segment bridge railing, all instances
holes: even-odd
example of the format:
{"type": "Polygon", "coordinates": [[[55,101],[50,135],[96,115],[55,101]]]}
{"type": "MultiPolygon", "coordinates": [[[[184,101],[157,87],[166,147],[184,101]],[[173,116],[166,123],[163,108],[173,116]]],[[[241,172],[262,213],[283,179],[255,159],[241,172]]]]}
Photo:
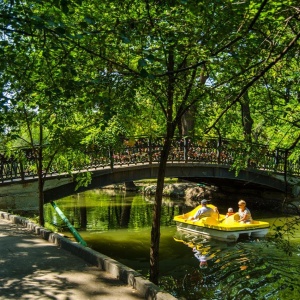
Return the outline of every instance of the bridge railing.
{"type": "MultiPolygon", "coordinates": [[[[223,165],[241,169],[251,168],[266,171],[281,173],[285,172],[285,157],[287,154],[284,149],[276,149],[271,151],[267,146],[258,144],[247,144],[243,141],[229,140],[224,140],[209,138],[204,139],[196,138],[173,138],[172,145],[168,158],[168,163],[174,163],[179,162],[223,165]]],[[[101,168],[112,168],[125,165],[148,164],[158,163],[160,160],[161,152],[164,142],[164,137],[151,138],[140,137],[124,139],[121,145],[115,148],[94,146],[82,150],[72,156],[65,158],[62,162],[61,158],[54,160],[48,175],[57,175],[65,169],[76,171],[83,170],[93,170],[101,168]]],[[[36,177],[35,157],[31,149],[17,149],[16,154],[7,158],[3,155],[0,156],[0,181],[4,182],[6,181],[23,180],[36,177]]],[[[289,175],[300,176],[300,166],[299,161],[295,163],[287,160],[286,170],[289,175]]]]}

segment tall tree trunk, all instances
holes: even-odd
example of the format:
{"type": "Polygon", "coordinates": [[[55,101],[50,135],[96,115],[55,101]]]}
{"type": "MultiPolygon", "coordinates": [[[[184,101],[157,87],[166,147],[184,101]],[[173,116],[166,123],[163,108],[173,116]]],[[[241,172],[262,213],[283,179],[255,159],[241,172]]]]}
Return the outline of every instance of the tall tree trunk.
{"type": "Polygon", "coordinates": [[[242,116],[242,122],[244,131],[244,135],[245,139],[247,142],[251,142],[252,138],[251,136],[252,134],[253,118],[252,120],[250,109],[250,101],[249,97],[248,92],[246,92],[240,102],[241,106],[242,116]]]}
{"type": "Polygon", "coordinates": [[[195,132],[195,124],[196,108],[195,106],[191,106],[188,111],[182,116],[181,121],[181,130],[182,136],[194,136],[195,132]]]}
{"type": "MultiPolygon", "coordinates": [[[[192,105],[188,110],[181,118],[181,129],[180,131],[182,136],[194,136],[195,134],[196,115],[197,107],[196,105],[192,105]]],[[[200,84],[204,85],[208,77],[207,72],[207,70],[205,64],[200,67],[202,68],[199,80],[200,84]]]]}
{"type": "Polygon", "coordinates": [[[38,180],[38,184],[39,204],[39,224],[42,226],[44,226],[45,221],[44,220],[44,197],[43,190],[44,186],[43,167],[43,149],[42,145],[43,141],[43,129],[41,123],[40,125],[40,136],[39,147],[37,151],[37,164],[38,180]]]}
{"type": "Polygon", "coordinates": [[[178,122],[178,119],[173,120],[173,111],[174,95],[175,81],[174,72],[174,50],[171,46],[168,50],[168,71],[170,72],[168,77],[167,96],[167,101],[165,114],[166,118],[166,135],[161,155],[159,166],[155,199],[153,210],[153,214],[151,235],[150,258],[150,279],[154,284],[158,284],[159,268],[159,255],[160,233],[161,212],[162,200],[165,176],[166,168],[167,161],[171,146],[172,139],[174,136],[175,129],[178,122]]]}
{"type": "Polygon", "coordinates": [[[43,192],[44,182],[43,175],[39,173],[43,170],[40,171],[39,169],[38,180],[38,186],[39,204],[39,224],[42,226],[44,226],[45,221],[44,220],[44,196],[43,192]]]}
{"type": "Polygon", "coordinates": [[[153,211],[152,227],[151,234],[150,260],[150,279],[153,283],[158,284],[159,268],[159,253],[160,235],[160,231],[161,211],[163,191],[166,168],[167,161],[171,146],[171,142],[174,135],[174,129],[168,132],[164,143],[159,166],[156,192],[155,197],[155,201],[153,211]]]}

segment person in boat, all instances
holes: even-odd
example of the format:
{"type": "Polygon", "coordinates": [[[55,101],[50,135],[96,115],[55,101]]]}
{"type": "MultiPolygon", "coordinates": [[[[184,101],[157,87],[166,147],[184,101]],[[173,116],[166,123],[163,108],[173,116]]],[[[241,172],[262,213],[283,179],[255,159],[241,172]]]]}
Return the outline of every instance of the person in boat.
{"type": "Polygon", "coordinates": [[[230,216],[235,214],[233,210],[234,209],[230,207],[229,209],[228,207],[228,213],[227,211],[226,218],[228,218],[230,216]]]}
{"type": "Polygon", "coordinates": [[[217,208],[213,209],[207,206],[208,201],[205,199],[204,198],[201,202],[201,206],[195,214],[194,216],[189,217],[189,220],[197,220],[204,217],[208,217],[213,216],[214,213],[218,213],[218,212],[217,208]]]}
{"type": "Polygon", "coordinates": [[[246,202],[244,200],[240,200],[238,203],[239,209],[238,213],[240,218],[239,221],[241,223],[252,223],[252,218],[250,210],[246,207],[246,202]]]}

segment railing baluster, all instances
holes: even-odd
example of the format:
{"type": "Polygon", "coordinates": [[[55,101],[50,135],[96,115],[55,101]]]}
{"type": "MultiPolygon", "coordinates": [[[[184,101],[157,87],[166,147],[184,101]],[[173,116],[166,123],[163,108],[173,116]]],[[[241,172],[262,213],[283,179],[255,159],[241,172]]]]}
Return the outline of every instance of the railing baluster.
{"type": "Polygon", "coordinates": [[[25,181],[25,177],[23,165],[22,161],[20,159],[20,172],[21,180],[24,181],[25,181]]]}
{"type": "Polygon", "coordinates": [[[221,146],[221,142],[222,144],[220,137],[217,142],[217,163],[220,164],[221,162],[221,152],[220,150],[221,146]]]}
{"type": "Polygon", "coordinates": [[[188,154],[189,152],[189,141],[187,137],[185,137],[183,138],[184,146],[184,159],[185,163],[187,163],[189,158],[188,154]]]}
{"type": "Polygon", "coordinates": [[[110,167],[112,171],[114,168],[114,152],[112,148],[111,147],[110,145],[109,148],[109,155],[110,167]]]}
{"type": "Polygon", "coordinates": [[[151,165],[153,160],[152,155],[153,155],[152,150],[152,139],[153,138],[149,137],[148,142],[148,150],[149,164],[151,165]]]}

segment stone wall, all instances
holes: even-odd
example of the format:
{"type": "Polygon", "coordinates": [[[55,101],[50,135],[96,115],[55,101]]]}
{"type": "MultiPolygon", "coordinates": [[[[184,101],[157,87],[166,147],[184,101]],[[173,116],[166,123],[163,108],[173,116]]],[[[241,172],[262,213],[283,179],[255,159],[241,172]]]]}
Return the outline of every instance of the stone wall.
{"type": "MultiPolygon", "coordinates": [[[[33,182],[27,182],[23,184],[19,182],[19,184],[15,183],[3,185],[0,188],[0,208],[7,211],[14,212],[21,210],[31,211],[38,211],[39,204],[38,195],[38,185],[37,181],[33,182]]],[[[60,179],[48,179],[45,183],[44,189],[46,190],[68,183],[73,179],[67,178],[62,178],[60,179]]]]}
{"type": "MultiPolygon", "coordinates": [[[[169,197],[172,199],[180,199],[185,200],[185,205],[193,207],[199,205],[202,199],[213,200],[216,205],[219,203],[228,204],[233,202],[236,203],[242,198],[252,205],[259,209],[265,209],[278,211],[283,209],[288,211],[290,210],[295,211],[295,206],[300,208],[300,202],[299,197],[292,197],[290,194],[285,200],[285,194],[282,192],[274,190],[259,188],[256,189],[252,188],[243,188],[231,186],[224,186],[220,187],[212,186],[207,186],[191,183],[179,183],[175,184],[166,184],[163,193],[164,197],[169,197]]],[[[154,197],[156,189],[156,185],[150,185],[143,188],[142,193],[149,197],[154,197]]]]}

